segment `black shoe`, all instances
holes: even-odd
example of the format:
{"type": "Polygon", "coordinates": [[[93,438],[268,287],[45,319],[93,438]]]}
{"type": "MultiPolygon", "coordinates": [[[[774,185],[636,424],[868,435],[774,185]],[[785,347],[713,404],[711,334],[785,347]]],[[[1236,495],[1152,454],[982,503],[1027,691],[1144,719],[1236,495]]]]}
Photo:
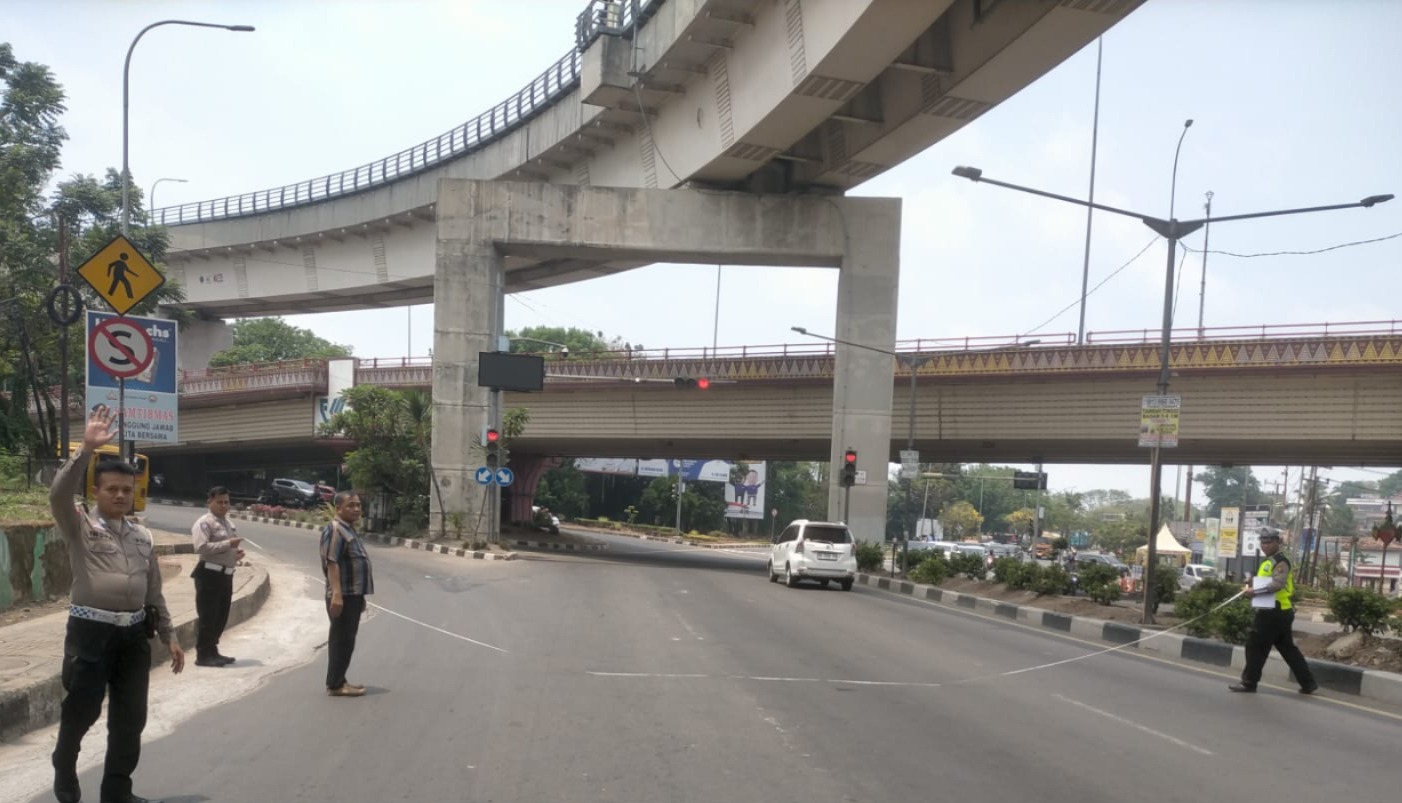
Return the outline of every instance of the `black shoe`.
{"type": "Polygon", "coordinates": [[[1233,692],[1244,693],[1256,693],[1257,690],[1255,685],[1250,685],[1243,683],[1237,683],[1229,686],[1229,690],[1233,692]]]}
{"type": "Polygon", "coordinates": [[[1313,695],[1319,688],[1319,684],[1313,682],[1308,685],[1300,688],[1298,693],[1305,695],[1313,695]]]}
{"type": "Polygon", "coordinates": [[[223,663],[225,665],[231,665],[236,662],[236,658],[228,656],[222,655],[216,656],[216,660],[223,663]]]}
{"type": "Polygon", "coordinates": [[[75,769],[64,771],[56,768],[53,786],[53,793],[59,803],[78,803],[81,799],[81,790],[75,769]]]}
{"type": "Polygon", "coordinates": [[[195,665],[202,667],[212,667],[221,668],[227,665],[228,663],[219,658],[207,657],[202,657],[195,660],[195,665]]]}

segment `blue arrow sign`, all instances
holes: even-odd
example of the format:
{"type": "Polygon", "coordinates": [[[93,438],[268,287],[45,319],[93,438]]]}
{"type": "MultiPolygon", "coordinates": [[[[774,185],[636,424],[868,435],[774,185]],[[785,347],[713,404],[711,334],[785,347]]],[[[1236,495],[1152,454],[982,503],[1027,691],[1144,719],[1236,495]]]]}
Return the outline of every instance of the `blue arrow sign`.
{"type": "Polygon", "coordinates": [[[510,486],[514,481],[514,472],[508,468],[502,467],[497,470],[495,478],[498,485],[505,487],[510,486]]]}
{"type": "Polygon", "coordinates": [[[486,467],[478,467],[475,472],[475,478],[477,483],[484,486],[489,485],[493,483],[494,477],[492,470],[486,467]]]}

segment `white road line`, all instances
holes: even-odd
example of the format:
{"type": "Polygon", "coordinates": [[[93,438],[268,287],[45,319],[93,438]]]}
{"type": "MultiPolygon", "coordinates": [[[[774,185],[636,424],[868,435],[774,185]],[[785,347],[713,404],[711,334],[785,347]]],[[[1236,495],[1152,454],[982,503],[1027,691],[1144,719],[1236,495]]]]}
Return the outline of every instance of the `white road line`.
{"type": "Polygon", "coordinates": [[[1147,734],[1155,736],[1176,745],[1203,755],[1209,756],[1214,755],[1211,751],[1117,715],[1067,697],[1055,692],[1052,696],[1062,701],[1128,726],[1147,734]]]}
{"type": "Polygon", "coordinates": [[[687,678],[694,679],[711,677],[709,675],[703,674],[668,673],[646,673],[612,672],[588,671],[587,674],[599,677],[647,678],[671,679],[676,678],[687,678]]]}

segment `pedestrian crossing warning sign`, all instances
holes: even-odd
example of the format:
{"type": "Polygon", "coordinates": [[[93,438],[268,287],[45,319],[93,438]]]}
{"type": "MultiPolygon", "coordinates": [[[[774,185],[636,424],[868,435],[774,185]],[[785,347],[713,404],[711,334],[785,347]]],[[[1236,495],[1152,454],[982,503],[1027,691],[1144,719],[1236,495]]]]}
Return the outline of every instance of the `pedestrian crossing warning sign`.
{"type": "Polygon", "coordinates": [[[125,314],[163,286],[165,278],[137,249],[134,244],[123,235],[118,235],[83,264],[77,272],[107,303],[119,316],[125,314]]]}

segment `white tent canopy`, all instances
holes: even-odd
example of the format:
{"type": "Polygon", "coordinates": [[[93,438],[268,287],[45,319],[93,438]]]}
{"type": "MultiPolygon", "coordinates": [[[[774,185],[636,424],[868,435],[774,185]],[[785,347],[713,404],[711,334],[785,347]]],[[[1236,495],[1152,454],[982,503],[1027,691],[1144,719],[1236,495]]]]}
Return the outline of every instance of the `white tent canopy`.
{"type": "MultiPolygon", "coordinates": [[[[1191,555],[1191,550],[1182,546],[1171,533],[1169,527],[1165,524],[1157,534],[1155,542],[1156,553],[1160,558],[1167,557],[1174,559],[1181,564],[1191,555]]],[[[1137,563],[1142,564],[1147,561],[1148,545],[1138,547],[1136,553],[1137,563]]]]}

